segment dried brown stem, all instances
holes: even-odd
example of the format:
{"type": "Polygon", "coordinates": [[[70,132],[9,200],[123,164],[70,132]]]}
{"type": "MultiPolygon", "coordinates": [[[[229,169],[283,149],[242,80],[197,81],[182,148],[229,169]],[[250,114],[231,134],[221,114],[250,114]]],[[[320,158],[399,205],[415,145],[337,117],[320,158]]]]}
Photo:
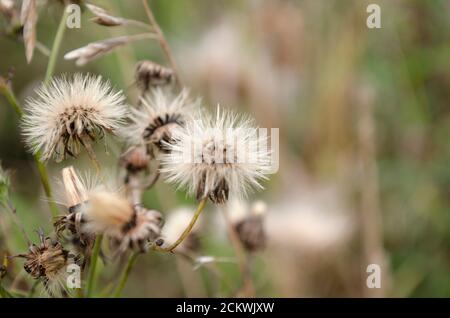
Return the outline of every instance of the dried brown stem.
{"type": "Polygon", "coordinates": [[[227,212],[225,209],[219,209],[221,210],[225,220],[229,237],[237,258],[243,282],[243,287],[241,291],[243,296],[248,298],[255,297],[255,292],[254,285],[252,279],[249,265],[247,256],[236,231],[232,224],[227,212]]]}
{"type": "Polygon", "coordinates": [[[155,32],[157,36],[158,41],[168,60],[172,68],[175,73],[175,78],[178,86],[182,88],[182,84],[178,70],[176,62],[171,51],[168,43],[149,6],[147,0],[143,0],[142,2],[151,26],[153,27],[155,32]]]}

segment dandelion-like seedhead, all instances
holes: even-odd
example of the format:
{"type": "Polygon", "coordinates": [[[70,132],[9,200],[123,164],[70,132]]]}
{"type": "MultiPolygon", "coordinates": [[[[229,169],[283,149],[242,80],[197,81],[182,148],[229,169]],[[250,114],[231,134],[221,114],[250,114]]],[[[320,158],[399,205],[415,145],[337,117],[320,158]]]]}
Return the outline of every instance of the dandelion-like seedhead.
{"type": "Polygon", "coordinates": [[[198,119],[187,124],[184,129],[176,130],[173,143],[165,143],[169,153],[161,155],[162,171],[166,176],[166,180],[186,189],[198,199],[208,198],[215,203],[226,203],[230,194],[240,197],[245,196],[250,188],[263,188],[260,183],[260,179],[267,179],[266,175],[270,172],[270,152],[267,148],[266,137],[258,136],[258,131],[249,117],[241,117],[230,111],[221,111],[219,107],[214,118],[201,114],[198,119]]]}
{"type": "Polygon", "coordinates": [[[142,99],[142,106],[136,109],[132,109],[130,126],[123,130],[124,139],[131,145],[151,144],[161,148],[164,143],[171,143],[173,131],[187,123],[190,119],[190,114],[199,102],[191,102],[188,90],[184,89],[179,95],[175,97],[159,88],[156,88],[153,92],[142,99]]]}
{"type": "Polygon", "coordinates": [[[64,76],[53,78],[48,85],[43,84],[36,90],[37,98],[28,98],[25,108],[25,114],[22,121],[23,134],[26,142],[31,151],[35,154],[41,151],[43,161],[53,158],[60,161],[68,156],[76,156],[79,152],[81,147],[88,147],[90,142],[102,137],[107,132],[114,133],[123,125],[128,112],[124,97],[121,91],[114,91],[111,87],[109,82],[103,80],[101,76],[89,75],[83,75],[78,73],[71,77],[64,76]]]}

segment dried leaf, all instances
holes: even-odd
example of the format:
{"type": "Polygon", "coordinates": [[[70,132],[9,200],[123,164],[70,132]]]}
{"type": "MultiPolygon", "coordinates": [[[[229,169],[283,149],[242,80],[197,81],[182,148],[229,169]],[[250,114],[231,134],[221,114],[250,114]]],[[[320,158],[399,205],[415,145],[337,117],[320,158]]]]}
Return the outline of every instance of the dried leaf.
{"type": "Polygon", "coordinates": [[[22,4],[20,20],[23,27],[23,38],[25,46],[26,56],[27,62],[30,63],[32,59],[35,45],[36,43],[36,27],[37,19],[38,15],[37,10],[36,0],[24,0],[22,4]]]}
{"type": "Polygon", "coordinates": [[[116,26],[123,25],[127,23],[127,20],[123,18],[110,15],[107,11],[102,8],[99,7],[91,4],[86,4],[87,7],[96,17],[91,20],[100,25],[107,26],[116,26]]]}

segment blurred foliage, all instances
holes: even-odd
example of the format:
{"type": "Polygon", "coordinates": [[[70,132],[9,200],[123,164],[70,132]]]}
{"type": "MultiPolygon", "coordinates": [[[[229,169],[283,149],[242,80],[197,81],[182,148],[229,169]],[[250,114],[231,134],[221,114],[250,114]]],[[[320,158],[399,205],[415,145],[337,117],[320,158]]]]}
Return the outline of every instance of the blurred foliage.
{"type": "MultiPolygon", "coordinates": [[[[436,296],[441,297],[450,296],[450,180],[450,107],[450,2],[445,0],[377,0],[224,1],[190,0],[166,1],[151,1],[155,14],[180,64],[182,78],[188,80],[195,93],[204,96],[205,103],[215,105],[218,101],[209,90],[209,82],[196,81],[184,59],[189,50],[195,50],[209,30],[222,23],[235,24],[243,40],[236,53],[251,56],[242,67],[236,107],[253,114],[264,127],[280,127],[281,141],[281,158],[280,171],[268,185],[268,192],[261,194],[269,203],[283,200],[283,193],[297,191],[296,184],[284,183],[287,176],[296,176],[300,168],[307,176],[301,183],[343,181],[345,189],[354,194],[359,192],[352,183],[357,166],[358,149],[356,131],[358,102],[353,96],[363,85],[375,90],[374,113],[381,212],[383,221],[383,242],[391,269],[390,296],[411,297],[436,296]],[[271,89],[264,81],[255,88],[259,98],[247,92],[251,85],[246,84],[246,70],[258,69],[265,57],[278,72],[257,73],[262,81],[269,75],[277,90],[289,90],[288,98],[266,98],[271,89]],[[382,29],[368,30],[365,25],[367,4],[377,2],[382,7],[382,29]],[[292,76],[292,80],[282,80],[281,74],[292,76]]],[[[39,226],[50,232],[50,217],[31,157],[24,149],[16,115],[4,99],[0,97],[0,158],[4,167],[11,170],[12,199],[26,228],[30,233],[39,226]]],[[[133,73],[135,62],[146,58],[165,64],[165,59],[157,44],[146,41],[123,48],[79,69],[71,62],[58,58],[56,73],[83,71],[102,74],[127,93],[130,104],[136,101],[133,73]]],[[[170,255],[150,255],[139,261],[125,290],[127,296],[190,296],[179,276],[183,271],[170,255]]],[[[31,65],[26,64],[23,43],[3,34],[0,38],[0,74],[6,74],[10,68],[14,68],[13,89],[22,102],[31,92],[32,87],[44,77],[47,58],[36,51],[31,65]]],[[[90,14],[84,13],[82,17],[82,29],[68,29],[60,52],[66,52],[97,40],[128,33],[134,30],[102,27],[89,22],[90,14]]],[[[201,282],[200,295],[217,296],[215,284],[219,284],[220,295],[229,295],[235,291],[239,272],[234,264],[219,263],[218,267],[225,277],[217,281],[208,270],[187,271],[187,275],[198,275],[201,282]]],[[[154,191],[147,193],[143,201],[147,205],[166,212],[181,204],[194,204],[192,199],[164,184],[159,184],[154,191]]],[[[38,25],[38,40],[50,48],[62,9],[59,1],[50,1],[41,10],[38,25]]],[[[279,269],[270,269],[264,260],[273,257],[269,254],[257,257],[254,266],[254,276],[259,296],[280,296],[270,274],[279,269]]],[[[91,1],[121,16],[147,21],[139,1],[91,1]]],[[[214,237],[214,229],[209,229],[202,237],[207,255],[228,256],[233,253],[227,243],[214,237]]],[[[25,245],[18,230],[12,226],[7,247],[15,251],[23,250],[25,245]]],[[[358,277],[358,239],[350,248],[347,265],[357,263],[356,267],[347,267],[358,277]]],[[[109,149],[110,153],[100,159],[115,168],[114,157],[120,153],[120,145],[113,142],[109,149]]],[[[335,290],[316,294],[337,296],[361,295],[339,287],[335,290]]],[[[62,164],[49,163],[53,179],[57,180],[62,164]]],[[[359,203],[356,194],[350,201],[354,217],[358,216],[359,203]]],[[[6,190],[0,179],[0,199],[6,190]]],[[[105,284],[114,272],[103,275],[105,284]]],[[[219,41],[215,50],[226,50],[219,41]]],[[[81,165],[90,166],[83,155],[81,165]]],[[[210,209],[208,217],[216,212],[210,209]]],[[[73,164],[73,159],[63,164],[73,164]]],[[[314,294],[307,291],[303,295],[314,294]]]]}

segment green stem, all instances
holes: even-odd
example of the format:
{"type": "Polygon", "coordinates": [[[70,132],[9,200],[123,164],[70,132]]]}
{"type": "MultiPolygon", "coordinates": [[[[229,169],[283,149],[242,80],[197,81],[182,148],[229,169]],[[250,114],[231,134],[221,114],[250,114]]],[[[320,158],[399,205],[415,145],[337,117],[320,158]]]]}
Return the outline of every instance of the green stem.
{"type": "Polygon", "coordinates": [[[96,238],[94,247],[91,259],[91,262],[89,270],[87,283],[86,292],[86,297],[89,298],[92,296],[93,289],[95,282],[96,270],[97,262],[99,255],[101,247],[103,236],[99,234],[96,238]]]}
{"type": "Polygon", "coordinates": [[[164,248],[159,247],[155,246],[154,250],[166,252],[173,252],[174,249],[183,242],[185,238],[189,235],[197,220],[200,215],[204,209],[205,206],[208,199],[207,197],[201,200],[197,209],[189,224],[181,235],[177,240],[176,242],[169,246],[164,248]]]}
{"type": "MultiPolygon", "coordinates": [[[[40,178],[42,184],[50,207],[51,212],[53,217],[55,217],[59,214],[58,209],[54,201],[51,188],[49,181],[47,170],[44,164],[40,160],[41,156],[39,152],[34,155],[34,159],[40,178]]],[[[11,88],[5,85],[0,88],[0,92],[4,95],[19,117],[23,117],[23,111],[18,102],[11,88]]]]}
{"type": "Polygon", "coordinates": [[[38,278],[33,284],[32,287],[31,287],[27,297],[30,298],[32,298],[33,297],[36,290],[36,288],[39,284],[41,282],[38,278]]]}
{"type": "Polygon", "coordinates": [[[121,278],[118,286],[114,294],[115,299],[116,298],[120,297],[120,296],[129,276],[130,273],[140,253],[135,252],[137,253],[133,253],[131,257],[129,259],[126,268],[125,268],[121,278]]]}
{"type": "Polygon", "coordinates": [[[53,45],[49,59],[48,63],[45,77],[44,82],[45,85],[48,85],[53,75],[59,51],[66,27],[66,21],[69,14],[69,11],[65,8],[58,27],[56,35],[54,40],[53,45]]]}

